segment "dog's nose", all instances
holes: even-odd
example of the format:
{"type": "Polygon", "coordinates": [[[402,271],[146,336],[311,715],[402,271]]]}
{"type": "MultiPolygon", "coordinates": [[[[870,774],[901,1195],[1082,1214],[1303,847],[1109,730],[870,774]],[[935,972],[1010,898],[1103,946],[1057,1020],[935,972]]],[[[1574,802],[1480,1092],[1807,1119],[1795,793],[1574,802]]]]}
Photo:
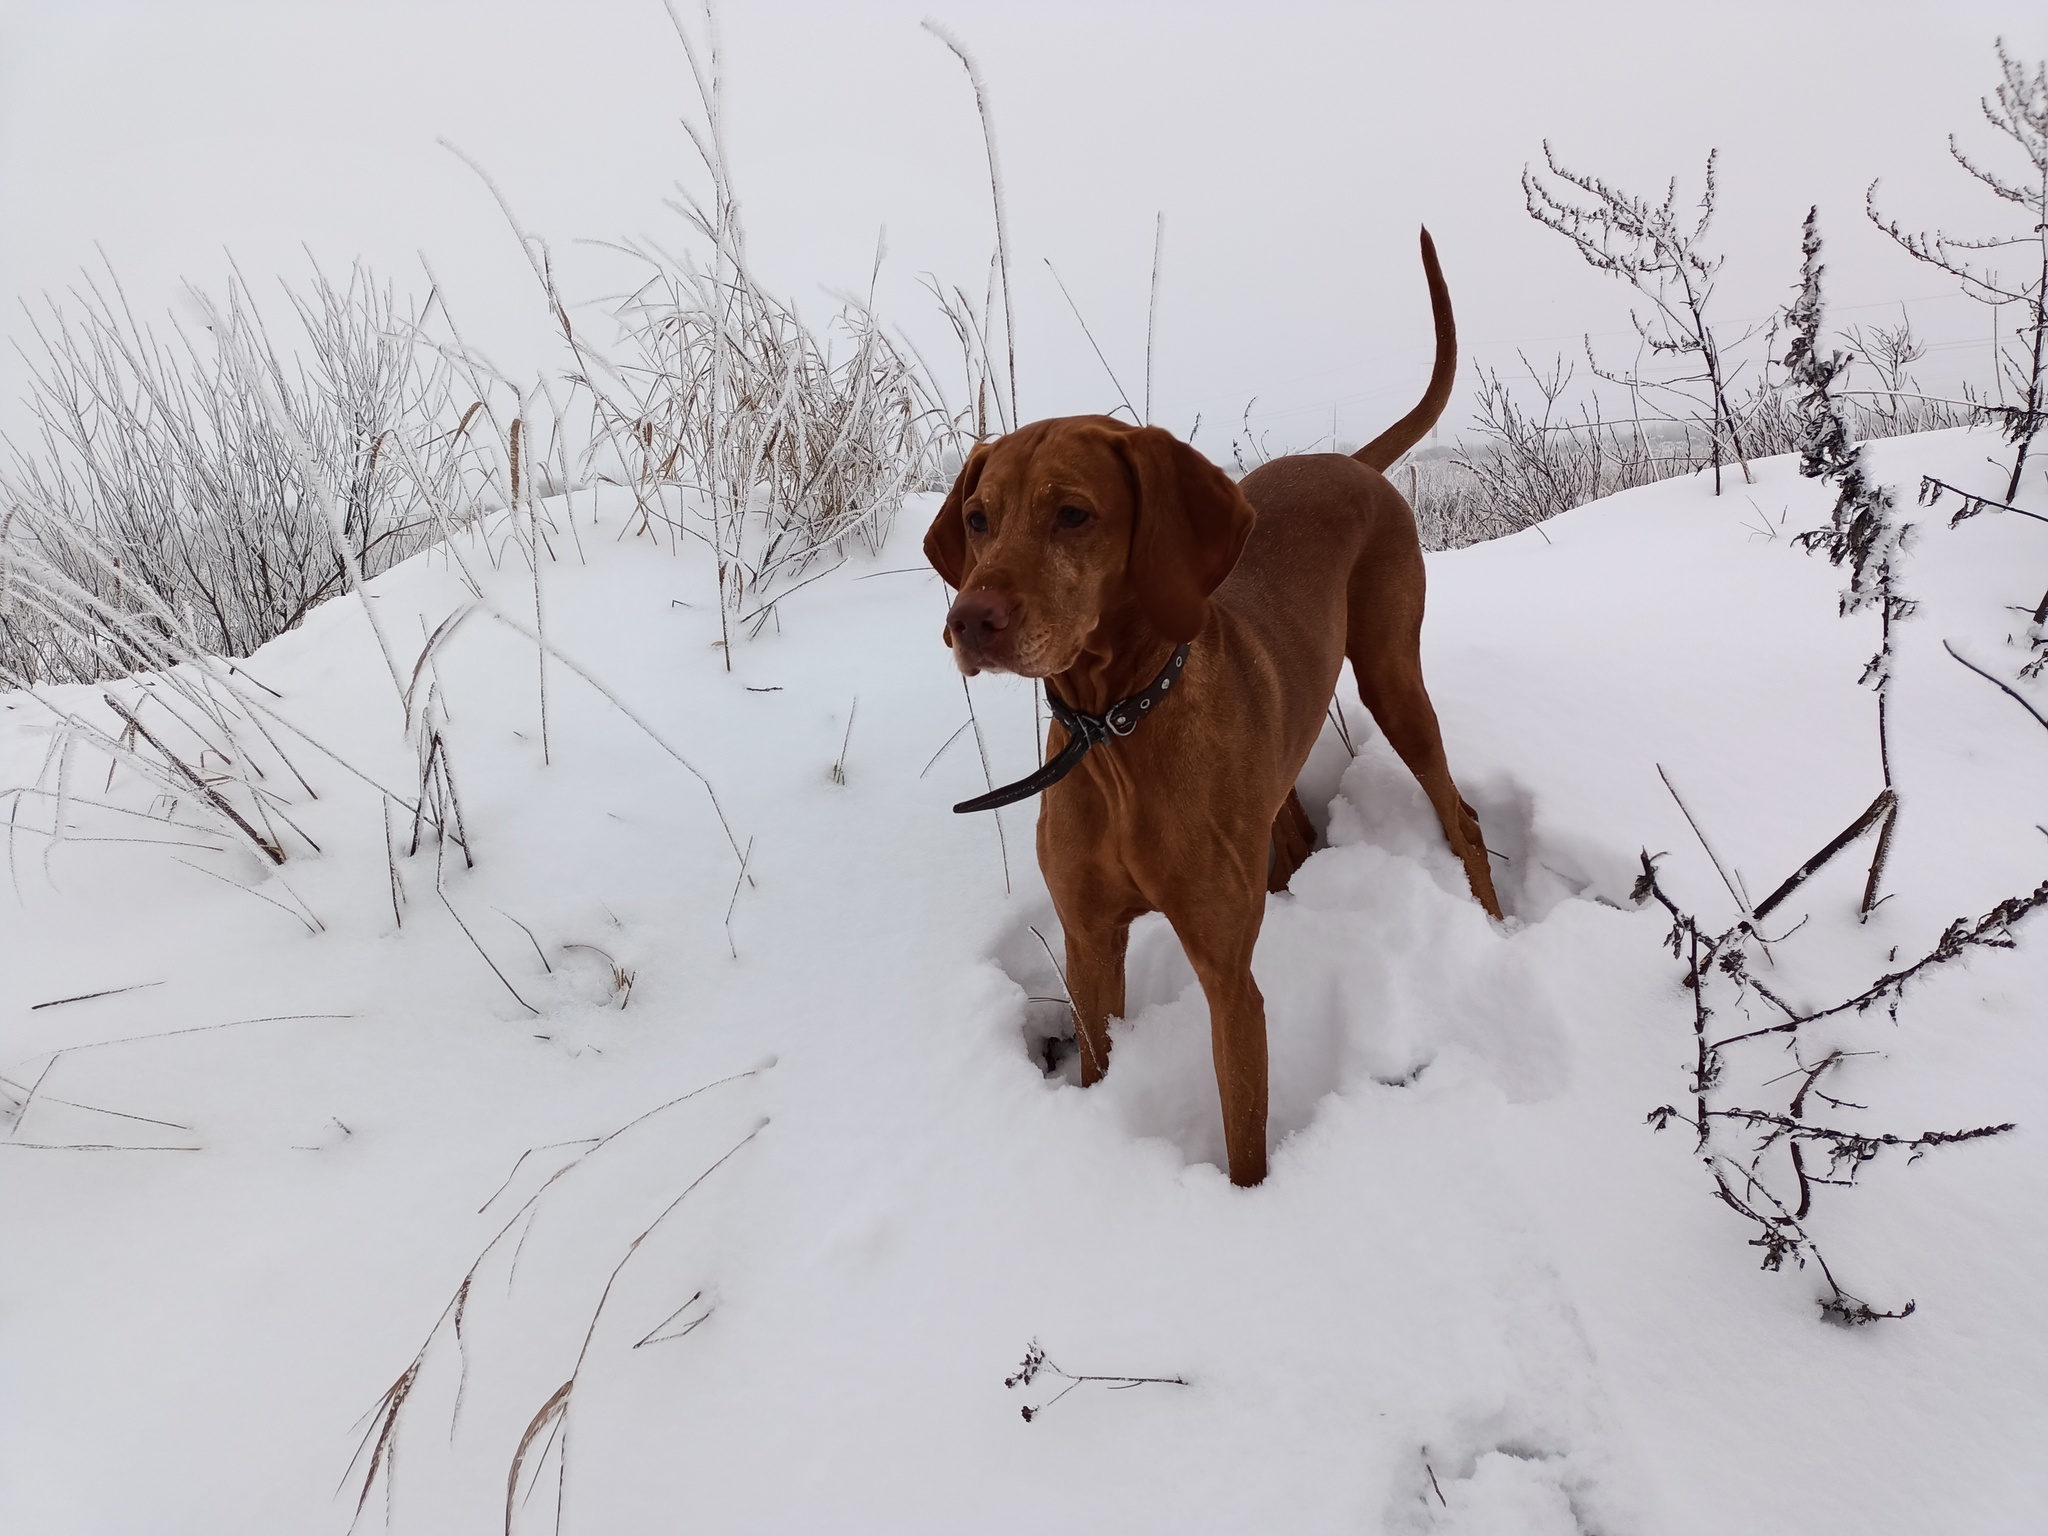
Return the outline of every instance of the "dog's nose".
{"type": "Polygon", "coordinates": [[[948,612],[948,629],[958,643],[972,649],[985,649],[1012,621],[1012,610],[1008,599],[987,589],[961,593],[948,612]]]}

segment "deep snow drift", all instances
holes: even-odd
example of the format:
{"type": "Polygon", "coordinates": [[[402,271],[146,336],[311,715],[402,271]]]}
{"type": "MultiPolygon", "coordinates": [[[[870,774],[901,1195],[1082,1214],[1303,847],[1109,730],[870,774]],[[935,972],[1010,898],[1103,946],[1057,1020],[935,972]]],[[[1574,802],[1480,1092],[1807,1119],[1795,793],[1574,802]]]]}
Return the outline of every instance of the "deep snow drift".
{"type": "MultiPolygon", "coordinates": [[[[1031,808],[966,819],[949,807],[988,782],[939,628],[945,594],[916,553],[929,505],[908,508],[886,552],[806,586],[725,667],[709,559],[640,528],[627,496],[554,503],[559,560],[544,571],[548,636],[711,781],[747,871],[699,782],[612,701],[550,662],[545,763],[532,641],[479,611],[435,659],[475,868],[429,838],[391,874],[378,793],[315,750],[285,742],[318,798],[274,774],[297,837],[281,874],[207,832],[138,819],[153,791],[80,750],[55,843],[47,797],[19,800],[0,976],[0,1528],[13,1533],[343,1531],[355,1514],[379,1398],[428,1342],[361,1520],[438,1534],[503,1528],[508,1468],[533,1427],[511,1509],[519,1531],[1009,1530],[1992,1533],[2033,1529],[2048,1501],[2047,1178],[2036,1137],[2048,1117],[2048,931],[1957,964],[1844,1028],[1846,1123],[1903,1132],[2013,1120],[2018,1130],[1822,1190],[1812,1227],[1846,1285],[1913,1318],[1851,1331],[1819,1320],[1814,1270],[1758,1273],[1747,1226],[1715,1201],[1683,1126],[1653,1134],[1644,1114],[1686,1095],[1692,1018],[1658,911],[1628,902],[1639,850],[1662,851],[1665,887],[1715,928],[1735,911],[1655,769],[1659,763],[1748,891],[1772,887],[1868,803],[1880,784],[1873,695],[1855,685],[1876,621],[1835,617],[1841,573],[1789,546],[1832,499],[1776,460],[1748,487],[1682,479],[1614,497],[1502,542],[1433,557],[1425,661],[1455,771],[1498,853],[1505,928],[1479,912],[1416,787],[1348,698],[1356,759],[1327,731],[1302,786],[1329,839],[1270,907],[1256,965],[1272,1027],[1272,1177],[1254,1192],[1225,1181],[1203,998],[1169,931],[1141,923],[1110,1077],[1085,1093],[1040,1058],[1062,1021],[1056,928],[1031,855],[1031,808]],[[1039,1379],[1004,1388],[1033,1339],[1067,1372],[1186,1378],[1116,1391],[1039,1379]],[[498,1232],[461,1299],[461,1332],[435,1322],[498,1232]]],[[[1942,640],[2008,678],[2048,547],[2020,518],[1918,512],[1894,697],[1893,764],[1903,808],[1882,906],[1855,924],[1867,843],[1823,871],[1773,918],[1781,988],[1799,1007],[1830,1003],[2048,871],[2048,733],[1944,652],[1942,640]]],[[[363,772],[408,792],[416,778],[391,677],[354,598],[334,601],[246,664],[288,717],[363,772]]],[[[372,587],[402,671],[470,592],[434,553],[372,587]]],[[[1922,472],[1995,493],[1991,434],[1952,433],[1871,445],[1872,469],[1906,500],[1922,472]]],[[[973,697],[996,783],[1034,761],[1029,686],[980,678],[973,697]]],[[[51,746],[48,709],[0,694],[0,788],[35,783],[51,746]]],[[[485,590],[507,616],[532,615],[528,571],[504,544],[485,590]]],[[[96,690],[54,690],[61,707],[108,720],[96,690]]]]}

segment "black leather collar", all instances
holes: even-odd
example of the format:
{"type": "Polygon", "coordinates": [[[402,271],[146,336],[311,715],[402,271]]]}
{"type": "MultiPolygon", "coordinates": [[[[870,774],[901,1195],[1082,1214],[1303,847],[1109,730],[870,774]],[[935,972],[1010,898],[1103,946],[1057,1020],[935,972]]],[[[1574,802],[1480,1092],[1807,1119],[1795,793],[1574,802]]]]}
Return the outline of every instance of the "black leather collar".
{"type": "Polygon", "coordinates": [[[954,806],[957,815],[1002,807],[1039,794],[1071,773],[1088,751],[1115,738],[1127,736],[1166,698],[1186,663],[1191,647],[1185,642],[1178,646],[1157,678],[1140,693],[1114,703],[1099,716],[1070,708],[1047,689],[1047,700],[1054,717],[1069,733],[1068,745],[1058,755],[1025,778],[954,806]]]}

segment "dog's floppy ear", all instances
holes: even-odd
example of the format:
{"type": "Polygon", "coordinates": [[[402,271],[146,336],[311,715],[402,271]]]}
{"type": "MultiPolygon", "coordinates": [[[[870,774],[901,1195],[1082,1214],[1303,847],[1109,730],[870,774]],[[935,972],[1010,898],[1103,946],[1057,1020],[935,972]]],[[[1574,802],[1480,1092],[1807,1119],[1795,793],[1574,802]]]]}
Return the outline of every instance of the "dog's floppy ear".
{"type": "Polygon", "coordinates": [[[966,533],[963,505],[976,489],[984,469],[989,450],[985,442],[971,450],[953,486],[924,538],[923,547],[926,558],[948,584],[957,591],[964,586],[968,566],[966,533]]]}
{"type": "Polygon", "coordinates": [[[1207,622],[1210,596],[1237,563],[1255,520],[1255,511],[1234,482],[1201,454],[1158,427],[1128,430],[1118,441],[1137,492],[1129,567],[1140,609],[1164,636],[1179,642],[1192,640],[1207,622]]]}

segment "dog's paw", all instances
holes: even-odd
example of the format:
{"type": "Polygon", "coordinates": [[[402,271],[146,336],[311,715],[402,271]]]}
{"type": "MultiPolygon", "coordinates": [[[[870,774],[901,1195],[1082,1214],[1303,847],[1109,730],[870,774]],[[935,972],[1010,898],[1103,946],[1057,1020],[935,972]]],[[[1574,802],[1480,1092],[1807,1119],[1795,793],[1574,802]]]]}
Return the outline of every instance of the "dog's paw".
{"type": "Polygon", "coordinates": [[[1050,1080],[1079,1082],[1079,1070],[1075,1023],[1064,975],[1063,936],[1048,901],[1031,902],[1007,924],[991,956],[1026,996],[1019,1038],[1025,1056],[1050,1080]]]}

